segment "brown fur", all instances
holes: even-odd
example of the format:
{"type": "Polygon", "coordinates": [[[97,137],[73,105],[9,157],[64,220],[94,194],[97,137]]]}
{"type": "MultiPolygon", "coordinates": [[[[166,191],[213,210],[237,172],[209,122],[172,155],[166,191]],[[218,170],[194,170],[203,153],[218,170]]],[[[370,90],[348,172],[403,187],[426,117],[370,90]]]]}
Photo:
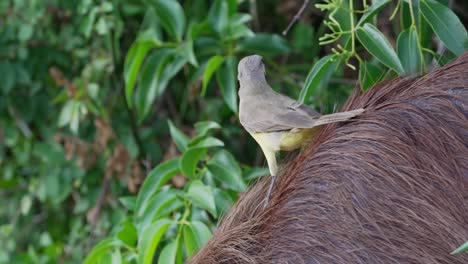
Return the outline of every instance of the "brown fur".
{"type": "Polygon", "coordinates": [[[270,179],[266,178],[255,184],[249,192],[245,193],[223,220],[208,243],[190,262],[203,264],[224,263],[468,263],[468,253],[453,255],[448,254],[468,239],[468,54],[464,54],[452,63],[425,76],[414,79],[399,79],[372,89],[364,94],[357,92],[349,99],[342,111],[365,108],[366,112],[351,122],[327,125],[301,154],[286,166],[279,178],[267,209],[262,207],[270,179]]]}

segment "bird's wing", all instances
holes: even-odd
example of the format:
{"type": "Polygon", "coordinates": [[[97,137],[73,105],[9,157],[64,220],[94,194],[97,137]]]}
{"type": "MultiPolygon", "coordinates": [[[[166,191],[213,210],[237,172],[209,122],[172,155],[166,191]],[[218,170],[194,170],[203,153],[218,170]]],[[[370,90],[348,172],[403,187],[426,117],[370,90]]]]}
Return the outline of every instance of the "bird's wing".
{"type": "Polygon", "coordinates": [[[263,132],[286,131],[296,128],[309,128],[313,127],[315,122],[321,115],[311,108],[280,94],[276,94],[273,97],[269,96],[268,102],[246,102],[246,105],[241,106],[247,115],[241,116],[241,122],[248,132],[254,133],[263,132]]]}

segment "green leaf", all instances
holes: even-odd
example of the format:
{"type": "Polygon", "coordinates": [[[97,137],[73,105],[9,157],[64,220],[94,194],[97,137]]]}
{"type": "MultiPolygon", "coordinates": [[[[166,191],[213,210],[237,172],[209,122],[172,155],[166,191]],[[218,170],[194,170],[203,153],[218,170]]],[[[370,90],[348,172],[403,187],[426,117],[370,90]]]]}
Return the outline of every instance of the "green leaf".
{"type": "Polygon", "coordinates": [[[240,192],[244,192],[247,188],[242,178],[242,172],[236,160],[232,154],[226,150],[222,149],[223,150],[218,151],[207,164],[208,168],[212,173],[214,177],[223,183],[227,185],[227,187],[233,190],[240,192]]]}
{"type": "Polygon", "coordinates": [[[187,257],[189,257],[193,255],[198,249],[199,247],[197,238],[193,230],[192,229],[191,225],[184,225],[183,230],[182,230],[185,248],[187,253],[187,257]]]}
{"type": "Polygon", "coordinates": [[[215,199],[215,203],[217,210],[218,215],[223,215],[228,209],[232,207],[234,200],[229,194],[227,190],[222,190],[218,188],[213,188],[213,195],[215,199]]]}
{"type": "Polygon", "coordinates": [[[135,209],[136,201],[136,197],[134,196],[127,196],[119,198],[119,200],[124,207],[128,210],[130,211],[134,211],[135,209]]]}
{"type": "Polygon", "coordinates": [[[212,234],[210,230],[203,222],[197,221],[193,221],[191,222],[192,230],[195,232],[199,247],[200,248],[207,243],[212,236],[212,234]]]}
{"type": "Polygon", "coordinates": [[[211,121],[201,121],[196,123],[195,123],[194,127],[198,134],[197,137],[201,136],[202,137],[206,136],[206,135],[210,130],[215,129],[221,129],[221,127],[218,123],[211,121]]]}
{"type": "Polygon", "coordinates": [[[285,40],[281,37],[277,35],[267,34],[263,33],[259,33],[253,37],[244,39],[239,43],[237,47],[236,46],[237,51],[245,52],[249,52],[270,55],[272,56],[275,55],[286,53],[290,51],[290,49],[285,40]]]}
{"type": "MultiPolygon", "coordinates": [[[[334,9],[333,14],[334,19],[338,22],[343,32],[350,32],[351,28],[351,14],[353,17],[353,21],[356,21],[355,15],[353,12],[349,12],[349,6],[348,1],[342,1],[341,6],[341,8],[334,9]]],[[[340,38],[342,42],[346,44],[351,37],[351,34],[343,34],[340,38]]]]}
{"type": "Polygon", "coordinates": [[[303,103],[316,91],[319,86],[323,84],[324,79],[334,71],[339,62],[333,55],[327,55],[319,60],[314,65],[308,74],[303,87],[299,96],[299,102],[303,103]]]}
{"type": "Polygon", "coordinates": [[[215,1],[212,5],[209,11],[208,17],[208,21],[210,26],[215,33],[219,36],[221,36],[225,33],[228,26],[229,17],[228,8],[228,3],[224,0],[215,0],[215,1]]]}
{"type": "Polygon", "coordinates": [[[214,198],[212,192],[211,187],[203,184],[200,180],[195,180],[191,182],[191,183],[188,189],[187,198],[196,206],[206,210],[211,213],[216,218],[216,210],[214,198]]]}
{"type": "Polygon", "coordinates": [[[114,248],[118,247],[122,245],[122,242],[112,237],[101,241],[101,242],[94,246],[90,252],[88,254],[83,263],[86,264],[90,264],[97,263],[100,258],[110,250],[114,248]]]}
{"type": "Polygon", "coordinates": [[[376,14],[378,14],[381,9],[387,4],[391,2],[391,0],[374,0],[369,8],[361,17],[359,21],[356,26],[356,28],[360,26],[365,23],[369,22],[376,14]]]}
{"type": "Polygon", "coordinates": [[[410,28],[400,33],[400,34],[397,40],[397,50],[398,56],[402,64],[406,74],[412,75],[413,74],[417,74],[422,72],[421,63],[421,52],[419,44],[418,35],[417,31],[414,27],[410,27],[410,28]]]}
{"type": "Polygon", "coordinates": [[[183,227],[183,234],[184,242],[188,257],[192,256],[195,253],[211,238],[211,232],[207,226],[203,223],[199,221],[193,221],[183,227]]]}
{"type": "Polygon", "coordinates": [[[166,83],[162,83],[161,80],[163,78],[166,67],[173,57],[171,57],[173,50],[169,49],[160,49],[148,56],[148,57],[142,72],[141,78],[136,98],[139,120],[142,120],[143,118],[150,109],[151,106],[158,95],[162,94],[162,92],[165,88],[166,83]]]}
{"type": "Polygon", "coordinates": [[[194,179],[196,172],[196,170],[199,160],[206,156],[207,148],[200,148],[194,147],[196,148],[188,148],[184,153],[180,160],[180,169],[184,175],[190,179],[194,179]]]}
{"type": "Polygon", "coordinates": [[[173,124],[169,119],[168,122],[171,136],[173,140],[176,145],[178,150],[183,153],[186,149],[189,139],[185,134],[176,127],[173,124]]]}
{"type": "Polygon", "coordinates": [[[137,231],[136,229],[131,222],[127,219],[122,224],[119,231],[117,232],[116,237],[129,247],[134,248],[136,244],[137,238],[137,231]]]}
{"type": "Polygon", "coordinates": [[[385,74],[385,71],[384,71],[379,67],[369,62],[364,61],[364,63],[360,65],[359,79],[360,81],[361,88],[364,92],[365,91],[370,88],[375,84],[379,82],[385,74]]]}
{"type": "Polygon", "coordinates": [[[256,35],[250,30],[250,28],[245,25],[245,23],[251,20],[251,16],[247,14],[236,13],[231,18],[230,16],[229,23],[228,33],[224,40],[234,40],[245,37],[252,37],[256,35]]]}
{"type": "Polygon", "coordinates": [[[400,75],[404,73],[404,70],[398,57],[391,45],[384,35],[374,26],[368,23],[362,27],[358,28],[356,33],[359,40],[366,49],[370,53],[374,56],[382,63],[395,71],[400,75]]]}
{"type": "Polygon", "coordinates": [[[172,223],[172,221],[168,219],[161,219],[146,227],[142,234],[138,243],[138,263],[143,264],[148,264],[153,263],[153,257],[157,247],[162,237],[166,231],[172,223]]]}
{"type": "Polygon", "coordinates": [[[150,90],[148,90],[145,98],[145,90],[140,88],[137,94],[137,99],[139,98],[140,102],[144,102],[140,104],[138,110],[139,116],[139,122],[143,121],[150,111],[153,103],[158,97],[162,95],[166,88],[170,79],[174,77],[186,63],[187,59],[185,57],[173,54],[167,58],[167,63],[163,63],[162,71],[157,80],[153,79],[153,83],[157,84],[154,86],[150,86],[150,90]]]}
{"type": "Polygon", "coordinates": [[[198,141],[191,140],[193,141],[189,142],[188,146],[194,148],[198,147],[199,148],[207,148],[224,146],[224,143],[220,140],[216,138],[212,137],[206,137],[208,138],[204,138],[201,140],[196,140],[198,141]]]}
{"type": "Polygon", "coordinates": [[[401,5],[400,10],[400,25],[402,30],[408,29],[412,24],[409,3],[408,3],[404,1],[400,2],[401,5]]]}
{"type": "Polygon", "coordinates": [[[435,33],[449,50],[455,54],[458,55],[462,54],[468,47],[468,32],[454,12],[447,7],[433,0],[420,0],[420,11],[435,33]]]}
{"type": "Polygon", "coordinates": [[[150,197],[154,195],[162,186],[176,174],[179,173],[179,161],[177,158],[166,161],[160,164],[156,167],[149,173],[142,186],[139,192],[136,203],[136,215],[141,215],[144,211],[150,197]]]}
{"type": "Polygon", "coordinates": [[[236,70],[236,66],[237,62],[235,56],[230,56],[226,58],[226,59],[223,65],[216,71],[216,75],[218,84],[221,88],[221,92],[224,100],[231,110],[235,113],[237,113],[238,109],[237,93],[236,70]]]}
{"type": "Polygon", "coordinates": [[[160,20],[162,25],[167,32],[178,41],[181,41],[184,31],[186,22],[185,17],[184,11],[178,1],[172,0],[151,0],[150,3],[152,3],[156,14],[160,20]]]}
{"type": "Polygon", "coordinates": [[[190,41],[186,41],[183,45],[182,44],[183,48],[181,51],[181,56],[185,58],[189,63],[195,67],[199,67],[198,62],[195,55],[194,50],[193,44],[194,44],[192,40],[188,40],[190,41]]]}
{"type": "Polygon", "coordinates": [[[180,169],[184,175],[191,179],[195,178],[196,170],[199,161],[206,155],[207,149],[213,147],[224,146],[224,143],[218,139],[212,137],[208,137],[197,141],[193,144],[189,143],[189,148],[184,152],[180,161],[180,169]]]}
{"type": "Polygon", "coordinates": [[[176,258],[177,250],[179,246],[179,239],[176,239],[168,244],[163,248],[159,257],[158,262],[160,264],[172,264],[176,263],[176,258]]]}
{"type": "Polygon", "coordinates": [[[127,103],[131,108],[133,104],[133,92],[135,84],[137,80],[139,70],[144,59],[147,54],[151,48],[155,47],[155,43],[148,41],[137,42],[139,41],[133,43],[129,51],[126,56],[124,64],[125,93],[127,103]]]}
{"type": "Polygon", "coordinates": [[[205,96],[207,86],[214,72],[220,67],[224,60],[224,58],[223,57],[219,55],[215,55],[208,60],[203,77],[203,81],[202,88],[201,96],[205,96]]]}
{"type": "Polygon", "coordinates": [[[467,241],[458,248],[449,254],[456,254],[461,252],[468,251],[468,241],[467,241]]]}
{"type": "Polygon", "coordinates": [[[162,217],[162,212],[179,198],[177,196],[179,191],[171,190],[166,191],[162,191],[151,197],[148,202],[144,210],[144,211],[141,215],[137,215],[137,219],[136,220],[139,233],[149,224],[157,220],[162,217]]]}
{"type": "Polygon", "coordinates": [[[5,94],[9,93],[14,86],[15,86],[16,80],[15,76],[16,76],[13,66],[14,65],[7,60],[3,61],[0,61],[0,73],[2,74],[3,78],[2,77],[2,82],[0,82],[0,86],[5,94]]]}

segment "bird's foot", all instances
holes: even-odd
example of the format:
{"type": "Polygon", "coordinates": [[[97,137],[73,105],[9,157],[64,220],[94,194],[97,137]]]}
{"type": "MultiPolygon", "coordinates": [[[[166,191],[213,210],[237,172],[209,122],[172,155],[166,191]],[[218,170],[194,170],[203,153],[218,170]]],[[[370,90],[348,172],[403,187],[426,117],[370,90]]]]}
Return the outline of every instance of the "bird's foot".
{"type": "Polygon", "coordinates": [[[276,181],[276,176],[272,175],[271,177],[271,181],[269,189],[267,194],[266,199],[264,203],[264,208],[268,205],[271,195],[272,191],[276,181]]]}

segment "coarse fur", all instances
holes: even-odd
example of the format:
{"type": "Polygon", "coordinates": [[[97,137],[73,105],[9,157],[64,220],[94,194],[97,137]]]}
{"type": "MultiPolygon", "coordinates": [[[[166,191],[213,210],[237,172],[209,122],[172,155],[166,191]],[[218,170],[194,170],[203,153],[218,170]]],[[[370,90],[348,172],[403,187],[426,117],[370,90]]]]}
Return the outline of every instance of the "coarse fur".
{"type": "Polygon", "coordinates": [[[264,209],[262,201],[266,194],[270,179],[266,177],[258,182],[240,198],[216,229],[212,239],[188,262],[201,264],[222,263],[296,263],[468,263],[468,253],[449,254],[468,239],[468,54],[464,54],[453,62],[422,77],[398,79],[375,87],[364,93],[357,90],[346,103],[342,112],[364,107],[366,112],[349,122],[326,125],[313,141],[293,160],[287,165],[279,176],[268,206],[264,209]]]}

